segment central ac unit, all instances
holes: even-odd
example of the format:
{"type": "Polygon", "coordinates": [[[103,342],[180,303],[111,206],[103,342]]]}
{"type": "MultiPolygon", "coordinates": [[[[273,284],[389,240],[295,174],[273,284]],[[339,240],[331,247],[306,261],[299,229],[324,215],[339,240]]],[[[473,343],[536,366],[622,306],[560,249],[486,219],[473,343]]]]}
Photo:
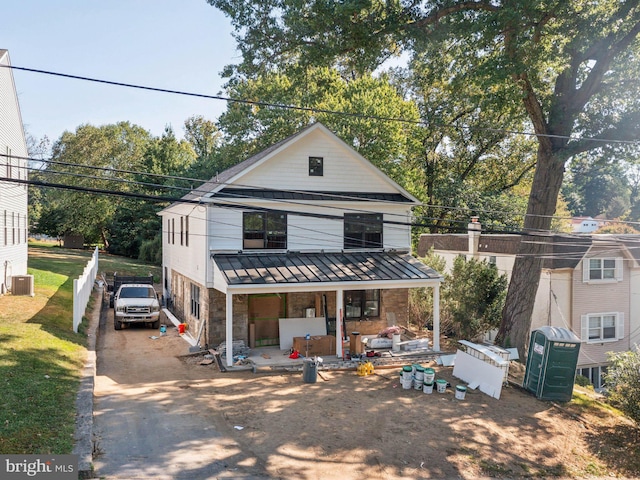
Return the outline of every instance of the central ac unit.
{"type": "Polygon", "coordinates": [[[34,275],[20,275],[18,276],[12,276],[11,287],[11,291],[12,295],[25,295],[34,296],[34,275]]]}

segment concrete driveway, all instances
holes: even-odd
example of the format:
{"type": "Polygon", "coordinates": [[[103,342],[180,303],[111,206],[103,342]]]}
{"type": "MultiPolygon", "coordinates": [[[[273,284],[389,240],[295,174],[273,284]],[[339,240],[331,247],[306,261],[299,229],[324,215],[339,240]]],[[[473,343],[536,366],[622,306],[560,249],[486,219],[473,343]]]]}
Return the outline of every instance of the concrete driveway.
{"type": "Polygon", "coordinates": [[[181,361],[177,356],[188,353],[188,345],[171,326],[166,335],[155,340],[149,337],[160,335],[158,330],[135,327],[115,331],[113,325],[113,310],[104,305],[101,312],[96,348],[97,360],[94,395],[94,469],[97,477],[107,479],[199,480],[203,479],[270,479],[255,456],[245,454],[233,439],[232,432],[210,403],[205,407],[208,389],[212,388],[207,374],[181,361]]]}

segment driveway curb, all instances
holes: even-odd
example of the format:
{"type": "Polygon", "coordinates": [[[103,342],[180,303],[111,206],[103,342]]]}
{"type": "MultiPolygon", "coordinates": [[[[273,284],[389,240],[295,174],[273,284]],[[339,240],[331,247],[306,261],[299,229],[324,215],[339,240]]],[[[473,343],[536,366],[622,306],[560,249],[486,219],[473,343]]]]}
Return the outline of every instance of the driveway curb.
{"type": "Polygon", "coordinates": [[[74,437],[75,443],[72,453],[78,456],[78,479],[84,479],[93,478],[94,474],[93,467],[93,426],[94,392],[96,369],[96,336],[99,324],[102,306],[103,292],[103,286],[96,286],[92,295],[94,302],[92,310],[88,315],[87,338],[87,354],[81,376],[80,384],[76,400],[76,421],[74,437]]]}

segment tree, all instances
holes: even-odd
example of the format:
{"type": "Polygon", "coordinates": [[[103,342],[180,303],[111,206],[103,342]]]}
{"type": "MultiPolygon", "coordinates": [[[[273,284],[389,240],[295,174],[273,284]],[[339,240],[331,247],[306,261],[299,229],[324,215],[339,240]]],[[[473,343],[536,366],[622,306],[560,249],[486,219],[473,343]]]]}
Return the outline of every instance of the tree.
{"type": "Polygon", "coordinates": [[[609,353],[610,364],[604,377],[607,395],[610,402],[621,410],[640,427],[640,348],[636,347],[633,351],[609,353]]]}
{"type": "Polygon", "coordinates": [[[568,168],[567,177],[562,189],[563,193],[569,201],[569,206],[574,216],[588,216],[595,217],[599,215],[604,215],[608,218],[621,218],[630,208],[630,189],[625,173],[626,165],[621,162],[615,163],[609,158],[604,158],[591,155],[581,155],[568,162],[568,168]]]}
{"type": "MultiPolygon", "coordinates": [[[[498,327],[506,294],[507,282],[506,276],[499,273],[496,267],[486,262],[459,256],[454,261],[452,269],[444,275],[440,319],[442,333],[459,339],[480,340],[487,331],[498,327]]],[[[425,289],[413,289],[410,295],[410,306],[413,316],[422,319],[421,323],[427,325],[431,323],[432,295],[425,289]]],[[[445,270],[445,261],[431,249],[425,257],[420,259],[423,263],[441,272],[445,270]]]]}
{"type": "Polygon", "coordinates": [[[284,0],[248,4],[242,0],[207,0],[231,17],[244,59],[235,72],[253,75],[270,67],[291,64],[339,65],[344,71],[361,73],[374,70],[387,58],[404,50],[415,56],[429,44],[445,45],[454,40],[464,56],[449,67],[450,75],[474,83],[486,92],[485,101],[495,106],[495,111],[520,112],[526,116],[537,142],[536,165],[524,223],[526,238],[521,244],[512,274],[498,337],[502,345],[517,347],[521,358],[525,356],[534,302],[547,245],[540,233],[549,231],[561,187],[566,161],[581,153],[596,149],[607,143],[622,149],[632,147],[623,142],[635,140],[640,132],[640,84],[635,81],[639,67],[640,0],[590,2],[583,0],[569,2],[517,0],[506,2],[488,0],[435,2],[391,1],[374,0],[335,2],[284,0]]]}
{"type": "Polygon", "coordinates": [[[65,132],[53,146],[51,160],[48,166],[39,173],[44,182],[50,185],[60,185],[64,187],[46,188],[44,192],[44,208],[40,219],[47,218],[47,230],[42,233],[54,234],[75,233],[84,235],[87,242],[102,242],[107,248],[109,244],[109,227],[120,202],[117,192],[135,192],[135,187],[132,181],[131,171],[141,170],[143,155],[151,137],[148,132],[127,122],[122,122],[117,124],[98,127],[87,125],[83,125],[77,128],[75,133],[65,132]]]}

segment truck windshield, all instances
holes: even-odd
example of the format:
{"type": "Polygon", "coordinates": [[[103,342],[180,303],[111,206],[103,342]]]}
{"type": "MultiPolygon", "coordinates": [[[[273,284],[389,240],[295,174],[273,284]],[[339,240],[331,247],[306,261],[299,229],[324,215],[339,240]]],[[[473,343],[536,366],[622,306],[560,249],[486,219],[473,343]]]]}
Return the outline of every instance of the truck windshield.
{"type": "Polygon", "coordinates": [[[152,298],[156,295],[152,288],[144,287],[128,287],[121,289],[120,294],[120,298],[152,298]]]}

